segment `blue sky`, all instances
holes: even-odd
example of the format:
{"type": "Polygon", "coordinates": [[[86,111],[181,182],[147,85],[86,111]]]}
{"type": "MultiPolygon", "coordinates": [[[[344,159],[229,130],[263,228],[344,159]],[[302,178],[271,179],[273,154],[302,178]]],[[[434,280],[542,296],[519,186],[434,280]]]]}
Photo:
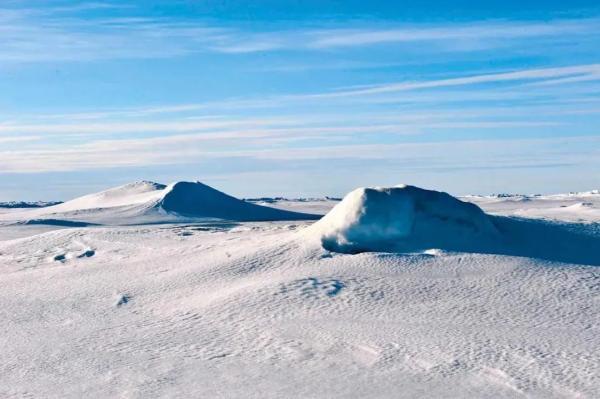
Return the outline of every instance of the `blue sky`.
{"type": "Polygon", "coordinates": [[[341,195],[357,186],[409,183],[459,194],[503,192],[549,193],[600,188],[600,8],[595,1],[484,2],[300,1],[90,1],[3,1],[0,5],[0,200],[64,199],[140,179],[161,181],[200,180],[237,196],[274,195],[303,196],[341,195]]]}

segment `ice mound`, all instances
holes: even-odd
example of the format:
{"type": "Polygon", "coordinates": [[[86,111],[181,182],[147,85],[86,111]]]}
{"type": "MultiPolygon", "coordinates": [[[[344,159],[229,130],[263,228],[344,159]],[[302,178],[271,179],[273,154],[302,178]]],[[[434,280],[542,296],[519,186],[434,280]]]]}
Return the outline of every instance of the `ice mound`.
{"type": "Polygon", "coordinates": [[[165,189],[166,193],[157,205],[161,211],[186,217],[201,218],[211,218],[240,221],[263,221],[286,220],[317,219],[319,216],[283,210],[257,205],[235,198],[199,182],[176,182],[165,189]]]}
{"type": "Polygon", "coordinates": [[[403,185],[389,188],[359,188],[351,192],[323,218],[312,227],[311,231],[319,237],[324,248],[335,252],[354,253],[366,251],[406,251],[433,248],[460,249],[478,248],[494,240],[498,232],[492,220],[476,205],[461,201],[443,192],[422,189],[414,186],[403,185]]]}

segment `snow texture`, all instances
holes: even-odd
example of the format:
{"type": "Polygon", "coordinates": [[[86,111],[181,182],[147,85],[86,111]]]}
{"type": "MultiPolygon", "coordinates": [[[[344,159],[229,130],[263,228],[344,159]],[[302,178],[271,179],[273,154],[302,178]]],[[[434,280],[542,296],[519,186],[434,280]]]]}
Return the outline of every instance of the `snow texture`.
{"type": "Polygon", "coordinates": [[[390,188],[360,188],[351,192],[322,219],[312,228],[320,233],[324,248],[332,250],[350,253],[381,250],[394,250],[398,251],[436,247],[447,247],[469,246],[475,241],[497,239],[498,232],[491,219],[478,207],[474,204],[463,202],[445,193],[422,189],[412,186],[399,186],[390,188]]]}
{"type": "Polygon", "coordinates": [[[318,238],[325,249],[336,252],[355,253],[370,251],[401,252],[411,252],[432,249],[478,253],[502,254],[516,256],[532,257],[563,262],[600,265],[600,243],[596,237],[580,233],[576,226],[537,220],[486,215],[477,205],[461,201],[445,193],[403,185],[390,188],[359,188],[350,193],[325,216],[307,231],[307,235],[318,238]]]}
{"type": "Polygon", "coordinates": [[[228,220],[245,221],[299,220],[306,219],[317,219],[317,216],[288,211],[257,205],[240,200],[225,194],[201,183],[179,182],[170,186],[166,189],[167,193],[161,198],[157,205],[163,211],[184,216],[206,218],[215,218],[228,220]]]}
{"type": "Polygon", "coordinates": [[[0,213],[0,223],[16,223],[42,224],[46,223],[51,225],[79,223],[111,225],[127,225],[165,223],[218,219],[241,221],[306,220],[319,219],[318,215],[290,211],[252,204],[232,197],[199,182],[178,182],[168,185],[146,181],[140,181],[71,200],[61,204],[44,208],[15,212],[0,213]]]}
{"type": "MultiPolygon", "coordinates": [[[[215,209],[196,207],[202,201],[186,201],[187,194],[223,198],[202,186],[171,187],[138,182],[113,191],[96,194],[47,214],[4,212],[6,220],[30,220],[55,216],[117,221],[121,215],[130,225],[136,212],[151,214],[160,224],[72,227],[62,225],[16,224],[0,226],[0,344],[0,398],[193,398],[476,398],[600,398],[600,317],[599,220],[595,218],[600,196],[568,195],[519,201],[512,197],[469,197],[489,213],[444,194],[408,187],[355,191],[321,222],[299,221],[246,222],[222,219],[189,219],[169,212],[215,215],[215,209]],[[367,230],[383,238],[384,246],[364,234],[367,230]],[[327,236],[331,249],[323,248],[322,238],[327,236]],[[583,202],[593,204],[556,211],[583,202]],[[521,213],[537,215],[526,219],[521,213]]],[[[276,203],[298,211],[316,208],[310,202],[276,203]]],[[[223,217],[242,211],[232,202],[233,209],[218,210],[223,217]]],[[[244,207],[242,216],[257,209],[244,207]]]]}

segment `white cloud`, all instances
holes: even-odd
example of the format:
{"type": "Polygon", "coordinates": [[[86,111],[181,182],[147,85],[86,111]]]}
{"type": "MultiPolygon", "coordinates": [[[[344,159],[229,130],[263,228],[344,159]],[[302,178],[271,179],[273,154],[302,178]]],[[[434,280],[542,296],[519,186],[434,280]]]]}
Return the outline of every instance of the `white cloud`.
{"type": "Polygon", "coordinates": [[[379,23],[355,29],[300,26],[296,29],[274,30],[268,25],[252,29],[244,29],[237,27],[214,26],[204,21],[185,21],[166,18],[141,18],[135,16],[135,7],[130,13],[131,17],[109,18],[91,18],[79,12],[92,8],[120,8],[120,4],[106,3],[93,3],[81,6],[40,9],[14,8],[0,8],[0,62],[81,61],[132,58],[161,58],[178,56],[201,52],[215,52],[233,54],[262,52],[279,50],[318,51],[326,49],[396,43],[413,44],[420,51],[469,51],[505,47],[507,42],[533,50],[530,40],[550,38],[555,41],[577,43],[600,36],[600,20],[592,18],[576,20],[561,20],[521,22],[495,21],[430,25],[409,25],[383,26],[379,23]],[[422,47],[423,42],[438,44],[433,47],[422,47]]]}
{"type": "Polygon", "coordinates": [[[587,20],[559,20],[544,22],[495,22],[448,25],[440,27],[436,26],[377,29],[349,29],[327,30],[314,33],[315,39],[308,45],[317,48],[347,47],[399,42],[416,42],[453,41],[463,39],[478,39],[476,40],[499,38],[506,39],[525,38],[562,35],[583,35],[593,33],[598,33],[598,20],[594,19],[587,20]]]}
{"type": "Polygon", "coordinates": [[[284,124],[286,120],[274,118],[272,119],[248,119],[226,120],[191,120],[187,121],[183,120],[159,121],[146,122],[142,121],[110,121],[91,123],[78,123],[72,124],[57,123],[53,124],[49,123],[37,124],[0,124],[0,133],[39,133],[47,135],[78,135],[101,134],[128,133],[169,133],[197,131],[211,129],[220,129],[245,127],[250,128],[262,126],[267,126],[271,124],[284,124]]]}
{"type": "MultiPolygon", "coordinates": [[[[224,131],[214,131],[154,137],[119,139],[99,139],[66,146],[52,141],[32,147],[24,145],[14,151],[0,151],[0,170],[13,173],[23,173],[111,168],[118,166],[141,166],[159,164],[183,164],[204,159],[235,157],[253,157],[259,159],[275,159],[364,158],[392,158],[398,155],[397,150],[408,151],[427,150],[429,144],[355,144],[362,135],[381,134],[417,134],[429,129],[491,129],[511,127],[540,127],[553,125],[546,122],[516,121],[493,122],[455,121],[430,123],[426,121],[409,123],[337,126],[281,127],[270,127],[224,131]],[[307,143],[299,149],[290,144],[302,139],[307,143]]],[[[456,143],[446,142],[447,147],[455,147],[456,143]]],[[[420,157],[427,157],[427,152],[421,155],[414,153],[420,157]]],[[[434,146],[444,147],[440,142],[434,146]]]]}
{"type": "Polygon", "coordinates": [[[22,143],[26,142],[39,141],[43,139],[43,136],[25,136],[5,137],[1,137],[0,135],[0,145],[2,145],[14,143],[22,143]]]}
{"type": "Polygon", "coordinates": [[[473,85],[485,83],[508,82],[534,80],[540,80],[552,78],[573,77],[596,77],[600,72],[600,64],[589,64],[573,66],[552,68],[532,69],[501,73],[477,75],[464,77],[414,82],[407,82],[391,83],[371,86],[366,88],[343,90],[339,90],[332,92],[313,95],[313,97],[324,97],[329,98],[368,95],[375,94],[447,87],[458,86],[473,85]]]}

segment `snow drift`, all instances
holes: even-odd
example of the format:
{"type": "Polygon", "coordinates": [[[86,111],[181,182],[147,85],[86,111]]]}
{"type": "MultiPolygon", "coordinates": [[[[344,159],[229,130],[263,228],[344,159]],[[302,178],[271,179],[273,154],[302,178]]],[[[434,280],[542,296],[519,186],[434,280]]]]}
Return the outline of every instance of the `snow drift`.
{"type": "Polygon", "coordinates": [[[3,219],[9,218],[20,223],[62,225],[66,226],[73,222],[79,223],[117,225],[131,225],[138,224],[190,222],[215,219],[234,221],[314,220],[320,217],[316,215],[290,211],[252,204],[228,195],[199,182],[178,182],[168,185],[146,181],[140,181],[74,199],[61,204],[44,208],[8,214],[3,219]]]}
{"type": "Polygon", "coordinates": [[[188,182],[178,182],[166,188],[166,193],[155,206],[166,213],[197,218],[213,218],[240,221],[264,221],[287,220],[317,219],[318,216],[303,213],[288,211],[253,204],[228,195],[199,182],[194,183],[188,182]]]}
{"type": "Polygon", "coordinates": [[[470,246],[474,241],[491,240],[498,236],[498,232],[491,219],[478,207],[474,204],[463,202],[445,193],[404,185],[388,188],[359,188],[351,192],[320,221],[313,228],[319,235],[324,247],[333,251],[350,253],[393,249],[402,251],[420,248],[470,246]]]}
{"type": "Polygon", "coordinates": [[[317,238],[325,249],[335,252],[356,253],[371,251],[394,252],[409,252],[433,249],[462,252],[483,253],[539,258],[554,261],[594,265],[600,265],[600,233],[595,224],[559,223],[540,220],[488,215],[474,204],[461,201],[443,192],[422,189],[417,187],[401,185],[389,188],[359,188],[350,193],[324,217],[307,230],[310,237],[317,238]]]}
{"type": "Polygon", "coordinates": [[[67,213],[95,209],[103,209],[127,207],[131,207],[137,205],[150,204],[158,200],[166,191],[166,185],[149,181],[138,181],[96,193],[83,196],[63,203],[55,206],[43,209],[41,212],[62,212],[67,213]]]}

